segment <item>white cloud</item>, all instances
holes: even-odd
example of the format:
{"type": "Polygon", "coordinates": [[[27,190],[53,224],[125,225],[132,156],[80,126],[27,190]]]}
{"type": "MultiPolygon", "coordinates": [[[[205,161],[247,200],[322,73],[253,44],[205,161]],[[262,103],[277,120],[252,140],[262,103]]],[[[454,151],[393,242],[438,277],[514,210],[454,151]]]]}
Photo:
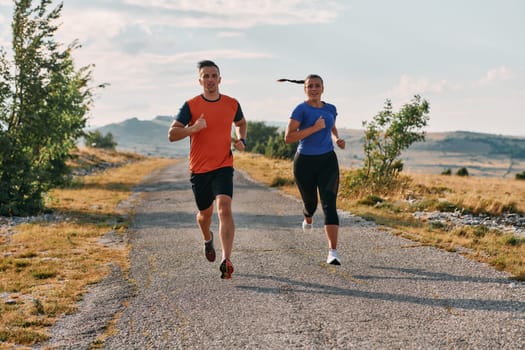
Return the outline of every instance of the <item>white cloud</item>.
{"type": "Polygon", "coordinates": [[[198,51],[169,55],[164,55],[144,53],[135,55],[116,52],[106,52],[98,54],[91,52],[83,57],[86,62],[97,62],[94,72],[94,77],[97,83],[110,83],[109,91],[114,88],[123,89],[127,91],[157,91],[161,85],[165,89],[180,84],[175,78],[183,76],[190,76],[188,80],[184,80],[185,85],[189,80],[194,85],[195,63],[205,57],[212,57],[216,59],[223,59],[227,58],[238,59],[269,58],[270,56],[264,52],[233,50],[212,50],[208,51],[198,51]]]}
{"type": "MultiPolygon", "coordinates": [[[[160,16],[156,12],[156,20],[161,23],[168,23],[175,24],[180,27],[205,28],[247,28],[259,25],[282,25],[304,23],[327,23],[333,21],[337,16],[342,7],[337,1],[308,0],[265,0],[249,2],[242,0],[183,0],[174,2],[169,0],[154,0],[147,3],[148,9],[164,10],[160,16]]],[[[125,4],[141,7],[145,6],[143,0],[124,0],[125,4]]]]}
{"type": "Polygon", "coordinates": [[[111,39],[119,33],[124,28],[130,24],[128,16],[124,13],[116,11],[112,11],[105,9],[81,9],[79,10],[64,8],[63,12],[63,16],[61,20],[63,24],[57,34],[65,42],[70,42],[78,38],[83,43],[88,43],[96,42],[99,50],[111,49],[114,45],[111,39]]]}
{"type": "Polygon", "coordinates": [[[393,88],[387,92],[388,98],[404,100],[410,99],[416,94],[423,96],[428,93],[433,94],[441,94],[447,91],[453,91],[461,89],[461,84],[451,82],[445,79],[434,81],[424,77],[418,78],[414,78],[404,74],[400,78],[399,83],[393,88]]]}
{"type": "Polygon", "coordinates": [[[221,38],[225,38],[240,37],[244,36],[245,34],[241,32],[227,31],[229,32],[219,32],[217,33],[217,37],[221,38]]]}
{"type": "Polygon", "coordinates": [[[475,83],[475,85],[480,86],[485,86],[500,81],[504,81],[512,79],[514,77],[514,73],[510,69],[505,66],[501,66],[490,70],[486,72],[484,76],[475,83]]]}

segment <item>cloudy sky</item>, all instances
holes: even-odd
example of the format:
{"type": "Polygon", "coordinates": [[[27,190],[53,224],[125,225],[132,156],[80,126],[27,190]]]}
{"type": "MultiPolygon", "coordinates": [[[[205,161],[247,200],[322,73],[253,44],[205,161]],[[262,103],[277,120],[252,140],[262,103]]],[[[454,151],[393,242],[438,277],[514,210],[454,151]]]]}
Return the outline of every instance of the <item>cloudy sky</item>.
{"type": "MultiPolygon", "coordinates": [[[[78,38],[83,47],[74,53],[77,67],[95,63],[94,83],[110,83],[107,88],[99,91],[88,121],[92,127],[132,118],[151,119],[158,115],[175,115],[185,100],[200,93],[196,64],[201,59],[212,59],[220,66],[222,78],[221,92],[237,98],[248,120],[286,122],[293,108],[305,98],[301,85],[276,83],[277,78],[301,79],[312,72],[321,75],[325,82],[324,100],[338,106],[338,127],[357,129],[382,109],[386,99],[391,99],[396,110],[417,94],[428,100],[431,108],[428,132],[464,130],[500,134],[525,136],[525,2],[521,0],[366,0],[65,0],[57,40],[67,44],[78,38]]],[[[13,0],[0,0],[0,45],[9,52],[13,0]]]]}

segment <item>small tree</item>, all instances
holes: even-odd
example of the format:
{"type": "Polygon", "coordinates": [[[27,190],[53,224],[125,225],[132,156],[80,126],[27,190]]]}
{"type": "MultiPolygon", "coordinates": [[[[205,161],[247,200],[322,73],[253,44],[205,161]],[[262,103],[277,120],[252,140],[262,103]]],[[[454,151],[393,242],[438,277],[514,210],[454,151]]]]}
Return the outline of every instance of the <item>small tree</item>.
{"type": "Polygon", "coordinates": [[[458,169],[456,173],[457,176],[469,176],[469,173],[467,169],[468,168],[462,167],[458,169]]]}
{"type": "Polygon", "coordinates": [[[267,157],[281,159],[293,159],[297,149],[298,143],[286,144],[284,140],[285,139],[284,131],[279,134],[273,136],[268,139],[265,149],[265,153],[264,153],[267,157]]]}
{"type": "Polygon", "coordinates": [[[51,187],[62,184],[68,176],[66,162],[79,137],[83,135],[87,113],[92,102],[92,91],[87,85],[91,79],[91,66],[75,70],[71,52],[80,46],[75,42],[63,50],[53,37],[58,27],[54,24],[59,18],[63,4],[50,11],[46,10],[53,0],[40,0],[38,5],[33,8],[31,0],[17,0],[15,4],[12,26],[12,62],[7,61],[4,50],[0,50],[0,215],[24,215],[33,214],[43,209],[43,194],[51,187]]]}
{"type": "Polygon", "coordinates": [[[85,136],[85,140],[86,146],[96,148],[108,149],[113,150],[116,148],[117,143],[118,142],[114,141],[113,134],[109,131],[105,136],[98,130],[88,132],[85,136]]]}
{"type": "Polygon", "coordinates": [[[248,138],[248,142],[246,147],[246,151],[251,152],[264,154],[264,150],[269,139],[274,136],[278,134],[278,127],[270,126],[266,125],[264,122],[258,121],[248,121],[247,126],[249,133],[248,138]]]}
{"type": "Polygon", "coordinates": [[[263,122],[254,122],[248,121],[248,128],[249,132],[248,137],[248,141],[246,151],[265,155],[271,158],[291,159],[294,157],[298,144],[299,143],[287,144],[284,141],[284,131],[278,133],[279,127],[268,126],[263,122]]]}
{"type": "Polygon", "coordinates": [[[363,174],[367,183],[372,184],[376,187],[388,187],[396,178],[403,168],[403,162],[399,158],[402,152],[415,142],[425,140],[425,134],[421,129],[427,125],[429,108],[429,104],[426,100],[422,100],[420,96],[416,94],[410,104],[406,104],[396,113],[393,112],[391,101],[387,100],[383,110],[376,115],[370,123],[362,122],[365,128],[364,149],[365,156],[363,174]]]}

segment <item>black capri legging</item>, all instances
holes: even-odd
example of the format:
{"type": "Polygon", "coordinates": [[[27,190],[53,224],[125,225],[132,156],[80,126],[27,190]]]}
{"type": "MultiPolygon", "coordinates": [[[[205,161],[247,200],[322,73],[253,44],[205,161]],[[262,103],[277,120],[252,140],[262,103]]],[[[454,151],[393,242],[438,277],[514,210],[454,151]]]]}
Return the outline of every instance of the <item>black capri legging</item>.
{"type": "Polygon", "coordinates": [[[303,155],[296,153],[294,160],[294,176],[304,204],[303,212],[306,217],[312,217],[317,209],[318,201],[317,192],[319,192],[324,217],[324,225],[339,225],[339,220],[337,212],[336,203],[339,185],[339,171],[338,160],[335,152],[333,151],[321,155],[303,155]]]}

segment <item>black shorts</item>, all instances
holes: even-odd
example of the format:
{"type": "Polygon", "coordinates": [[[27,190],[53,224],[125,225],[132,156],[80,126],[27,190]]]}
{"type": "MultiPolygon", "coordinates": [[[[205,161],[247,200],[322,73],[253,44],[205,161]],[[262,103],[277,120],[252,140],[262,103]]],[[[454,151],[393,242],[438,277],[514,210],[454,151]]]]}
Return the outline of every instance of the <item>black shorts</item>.
{"type": "Polygon", "coordinates": [[[233,174],[234,170],[233,167],[224,167],[205,173],[191,174],[190,181],[192,184],[192,188],[198,209],[202,211],[210,207],[213,203],[217,195],[226,195],[232,198],[233,194],[233,174]]]}

